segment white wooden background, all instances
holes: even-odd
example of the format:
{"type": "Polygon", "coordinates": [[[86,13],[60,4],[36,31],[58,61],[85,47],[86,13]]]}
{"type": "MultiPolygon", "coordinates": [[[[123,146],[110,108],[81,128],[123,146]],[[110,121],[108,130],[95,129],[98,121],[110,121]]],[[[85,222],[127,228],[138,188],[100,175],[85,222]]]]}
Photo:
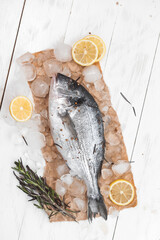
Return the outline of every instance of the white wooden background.
{"type": "Polygon", "coordinates": [[[160,123],[160,42],[159,38],[160,30],[160,0],[91,0],[12,0],[0,0],[0,90],[1,112],[6,108],[8,96],[12,95],[11,86],[17,77],[15,59],[27,51],[34,52],[48,48],[54,48],[59,41],[64,41],[68,44],[72,44],[89,33],[96,34],[102,37],[106,44],[107,53],[101,63],[105,81],[110,89],[113,105],[117,112],[121,124],[129,158],[132,162],[132,168],[138,193],[138,207],[122,211],[118,217],[109,217],[108,222],[98,219],[89,225],[87,221],[78,223],[49,223],[47,217],[43,211],[36,209],[16,187],[17,182],[12,173],[11,168],[14,162],[21,153],[24,146],[15,144],[15,127],[8,126],[0,117],[0,240],[6,240],[10,239],[17,240],[61,240],[65,239],[88,240],[129,240],[160,240],[160,123]],[[136,118],[134,115],[131,106],[121,97],[120,91],[126,96],[136,109],[136,118]]]}

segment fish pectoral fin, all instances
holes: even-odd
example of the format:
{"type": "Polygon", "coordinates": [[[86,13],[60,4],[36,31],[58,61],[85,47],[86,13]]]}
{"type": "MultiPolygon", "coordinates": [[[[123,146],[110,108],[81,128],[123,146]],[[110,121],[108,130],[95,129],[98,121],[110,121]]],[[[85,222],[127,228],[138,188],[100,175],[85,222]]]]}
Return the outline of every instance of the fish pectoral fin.
{"type": "Polygon", "coordinates": [[[70,136],[71,138],[79,140],[78,139],[77,134],[74,123],[73,122],[67,110],[66,110],[65,114],[60,115],[59,113],[59,115],[65,128],[70,132],[70,136]]]}

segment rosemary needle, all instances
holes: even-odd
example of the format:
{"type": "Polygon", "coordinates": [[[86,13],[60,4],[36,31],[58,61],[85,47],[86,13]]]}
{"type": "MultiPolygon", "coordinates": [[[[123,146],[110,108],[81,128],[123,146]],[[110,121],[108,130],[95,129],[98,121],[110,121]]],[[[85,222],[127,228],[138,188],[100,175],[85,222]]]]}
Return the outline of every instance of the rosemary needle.
{"type": "Polygon", "coordinates": [[[136,116],[136,112],[134,106],[132,106],[131,102],[126,98],[122,92],[120,92],[120,93],[124,100],[130,104],[133,110],[134,115],[136,116]]]}

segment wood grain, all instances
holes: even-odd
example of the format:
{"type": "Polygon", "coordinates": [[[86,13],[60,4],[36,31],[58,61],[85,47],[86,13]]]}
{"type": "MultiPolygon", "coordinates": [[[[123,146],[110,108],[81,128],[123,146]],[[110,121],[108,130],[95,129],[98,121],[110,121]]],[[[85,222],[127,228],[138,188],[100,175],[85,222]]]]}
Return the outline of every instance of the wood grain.
{"type": "MultiPolygon", "coordinates": [[[[101,36],[104,40],[108,49],[107,54],[101,64],[105,81],[110,89],[113,106],[117,111],[120,120],[129,157],[134,161],[133,168],[135,181],[138,188],[138,196],[139,204],[137,208],[126,210],[120,214],[119,220],[110,217],[107,223],[98,218],[91,226],[86,222],[71,225],[65,224],[48,224],[48,220],[44,214],[26,201],[25,196],[16,189],[16,182],[10,170],[13,161],[21,154],[23,146],[16,145],[11,137],[16,133],[15,128],[7,126],[2,120],[0,126],[1,136],[0,152],[2,160],[0,167],[0,187],[5,196],[0,208],[1,217],[0,226],[0,239],[7,240],[11,238],[17,240],[40,239],[64,239],[64,237],[72,239],[103,239],[126,240],[131,239],[158,240],[160,236],[158,223],[160,215],[159,208],[159,146],[159,78],[160,50],[157,51],[155,62],[153,61],[155,54],[159,31],[160,13],[160,0],[110,1],[75,1],[27,0],[15,50],[8,80],[8,87],[16,82],[16,68],[15,59],[27,51],[35,52],[47,48],[53,48],[60,39],[70,44],[91,32],[101,36]],[[137,117],[134,116],[131,106],[120,96],[121,91],[136,109],[137,117]],[[152,65],[154,69],[148,86],[152,65]],[[117,228],[114,227],[117,222],[117,228]]],[[[12,52],[23,1],[0,1],[1,13],[0,22],[1,46],[0,51],[2,68],[0,69],[1,77],[0,82],[1,86],[0,95],[4,85],[12,52]]],[[[4,102],[5,109],[11,91],[7,86],[4,102]]]]}
{"type": "MultiPolygon", "coordinates": [[[[72,1],[65,0],[63,1],[36,0],[36,1],[27,0],[26,3],[19,33],[11,67],[4,99],[2,107],[2,113],[4,108],[8,108],[9,101],[7,97],[12,96],[11,89],[17,80],[17,67],[16,60],[19,56],[28,51],[33,51],[47,48],[55,46],[58,41],[64,38],[72,5],[72,1]]],[[[16,154],[12,156],[7,150],[6,154],[1,153],[4,159],[3,170],[4,170],[0,177],[1,185],[3,182],[4,174],[8,175],[7,186],[0,186],[6,192],[7,198],[2,203],[0,211],[3,213],[3,221],[0,221],[0,226],[1,230],[0,237],[5,240],[11,239],[30,239],[34,236],[37,239],[44,239],[49,230],[52,226],[48,225],[48,221],[47,217],[43,215],[43,212],[37,210],[32,204],[28,204],[25,197],[19,191],[16,187],[16,181],[12,173],[11,168],[16,157],[22,156],[16,147],[14,152],[12,147],[14,143],[8,138],[4,142],[6,147],[16,154]],[[32,213],[36,218],[37,227],[36,229],[36,223],[33,229],[33,221],[31,221],[32,213]],[[46,228],[44,232],[40,228],[43,224],[46,220],[46,228]],[[5,202],[7,203],[7,208],[3,212],[5,202]],[[10,226],[10,231],[6,231],[6,226],[10,226]],[[38,222],[36,212],[38,212],[38,222]],[[33,231],[33,236],[29,234],[33,231]],[[6,162],[10,162],[9,166],[6,162]],[[12,198],[8,197],[12,194],[12,198]],[[6,144],[8,140],[10,143],[6,144]],[[31,209],[31,214],[29,214],[31,209]]],[[[14,131],[6,128],[6,135],[9,130],[13,135],[14,131]]],[[[21,154],[24,150],[21,145],[21,154]]],[[[9,31],[12,30],[10,26],[9,31]]],[[[7,39],[6,35],[4,39],[7,39]]],[[[11,11],[14,7],[12,6],[11,11]]]]}
{"type": "Polygon", "coordinates": [[[15,0],[11,1],[7,0],[5,1],[1,1],[0,6],[1,11],[0,18],[0,77],[0,102],[3,94],[3,90],[5,86],[6,79],[8,78],[8,74],[10,67],[12,63],[13,54],[16,42],[18,29],[21,21],[21,15],[24,3],[23,1],[19,0],[15,0]]]}
{"type": "Polygon", "coordinates": [[[159,222],[160,211],[159,207],[160,197],[160,176],[159,174],[160,164],[159,158],[160,152],[159,144],[160,140],[159,129],[160,115],[159,113],[160,105],[159,82],[160,70],[159,66],[160,64],[160,45],[159,43],[151,77],[149,87],[147,93],[142,117],[135,148],[133,155],[133,159],[135,163],[132,168],[134,175],[136,184],[138,187],[138,205],[133,212],[127,210],[121,213],[120,220],[117,226],[117,232],[116,230],[115,240],[127,240],[130,232],[130,239],[141,239],[152,240],[159,239],[160,235],[159,222]],[[123,223],[127,221],[127,219],[130,219],[128,226],[128,230],[126,233],[125,231],[123,223]]]}
{"type": "MultiPolygon", "coordinates": [[[[152,67],[157,46],[158,36],[159,33],[157,27],[153,30],[151,22],[153,23],[156,19],[149,20],[150,16],[148,9],[148,5],[145,5],[145,2],[141,2],[144,10],[144,15],[137,14],[136,11],[137,8],[136,1],[133,6],[130,0],[130,3],[121,6],[114,33],[111,46],[110,53],[106,67],[106,71],[104,75],[107,79],[107,83],[110,87],[113,105],[117,112],[121,123],[128,154],[129,158],[131,160],[136,140],[137,133],[141,119],[141,113],[143,106],[150,74],[152,67]],[[132,107],[121,97],[120,92],[123,93],[136,109],[137,116],[135,118],[132,107]]],[[[116,232],[116,223],[112,239],[114,239],[114,235],[116,232]]],[[[122,220],[120,216],[117,223],[122,220]]],[[[129,237],[129,230],[126,235],[129,237]]],[[[154,9],[153,14],[156,14],[154,9]]]]}

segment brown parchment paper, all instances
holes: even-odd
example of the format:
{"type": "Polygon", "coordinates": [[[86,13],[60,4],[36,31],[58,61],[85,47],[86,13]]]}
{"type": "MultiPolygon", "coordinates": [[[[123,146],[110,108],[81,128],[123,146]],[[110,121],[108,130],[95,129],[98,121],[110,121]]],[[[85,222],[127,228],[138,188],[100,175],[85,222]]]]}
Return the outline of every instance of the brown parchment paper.
{"type": "MultiPolygon", "coordinates": [[[[106,143],[105,150],[105,159],[103,162],[102,169],[106,168],[111,169],[112,165],[118,161],[123,160],[128,160],[126,149],[123,138],[119,121],[117,115],[115,111],[111,105],[111,101],[109,91],[102,77],[99,83],[99,91],[95,90],[94,84],[89,84],[85,82],[82,73],[83,68],[77,64],[72,60],[71,62],[61,63],[64,70],[65,66],[70,69],[71,73],[71,78],[76,79],[80,76],[79,83],[81,84],[90,92],[95,99],[99,107],[103,117],[104,123],[104,131],[106,143]],[[113,140],[115,144],[110,144],[113,140]],[[109,165],[106,160],[111,164],[109,165]]],[[[48,118],[48,93],[46,97],[35,97],[32,90],[35,107],[35,112],[41,114],[41,119],[40,132],[44,134],[46,142],[46,146],[42,150],[43,155],[46,162],[44,177],[45,177],[48,185],[54,189],[55,189],[55,183],[60,177],[59,173],[57,172],[57,168],[61,165],[65,164],[64,160],[58,151],[55,145],[50,132],[50,128],[48,118]]],[[[135,196],[133,201],[127,206],[123,207],[117,206],[111,202],[108,196],[109,184],[117,179],[125,179],[131,182],[135,187],[133,179],[132,173],[133,172],[129,171],[124,174],[120,176],[113,173],[114,174],[110,177],[103,179],[101,175],[99,179],[99,184],[101,192],[108,210],[111,206],[119,210],[126,208],[135,207],[137,203],[136,188],[135,189],[135,196]]],[[[42,51],[40,52],[34,53],[35,58],[32,62],[36,69],[36,77],[35,79],[39,78],[46,82],[50,84],[51,75],[47,73],[45,66],[46,61],[51,60],[51,64],[54,59],[56,62],[54,55],[54,49],[42,51]]],[[[65,195],[64,196],[66,202],[70,202],[71,209],[78,210],[76,205],[73,199],[77,197],[86,201],[86,210],[87,208],[87,200],[86,191],[82,194],[76,190],[77,183],[86,189],[84,182],[74,177],[73,183],[69,186],[65,195]]],[[[49,220],[52,221],[71,221],[73,220],[58,213],[49,220]]],[[[76,214],[76,220],[82,220],[87,219],[87,213],[85,209],[84,211],[76,214]]],[[[68,170],[67,165],[63,173],[69,173],[69,168],[68,170]]],[[[96,64],[101,72],[100,64],[96,62],[96,64]]],[[[30,87],[34,81],[32,82],[28,82],[30,87]]],[[[49,214],[48,210],[45,211],[49,214]]]]}

